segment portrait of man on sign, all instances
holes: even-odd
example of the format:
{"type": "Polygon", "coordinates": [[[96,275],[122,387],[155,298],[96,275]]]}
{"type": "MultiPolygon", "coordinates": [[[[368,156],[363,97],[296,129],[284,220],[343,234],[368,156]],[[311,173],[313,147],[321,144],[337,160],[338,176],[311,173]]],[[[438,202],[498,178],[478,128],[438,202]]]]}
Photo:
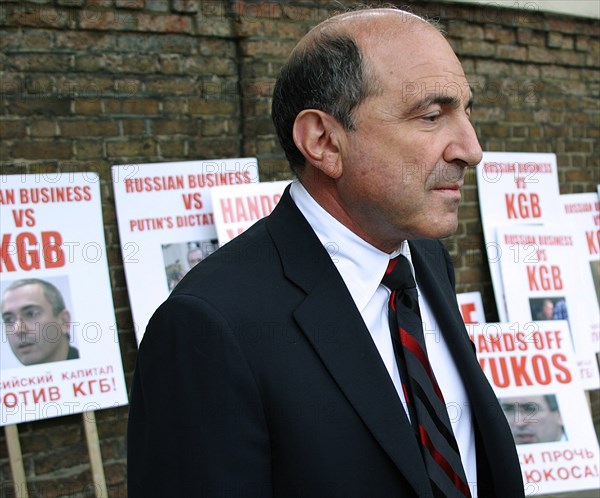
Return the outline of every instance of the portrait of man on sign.
{"type": "Polygon", "coordinates": [[[62,293],[55,285],[45,280],[34,278],[15,280],[2,291],[2,299],[0,307],[2,315],[4,340],[8,343],[14,355],[22,365],[26,366],[75,359],[79,358],[79,352],[71,343],[70,331],[71,327],[71,313],[67,308],[62,293]]]}

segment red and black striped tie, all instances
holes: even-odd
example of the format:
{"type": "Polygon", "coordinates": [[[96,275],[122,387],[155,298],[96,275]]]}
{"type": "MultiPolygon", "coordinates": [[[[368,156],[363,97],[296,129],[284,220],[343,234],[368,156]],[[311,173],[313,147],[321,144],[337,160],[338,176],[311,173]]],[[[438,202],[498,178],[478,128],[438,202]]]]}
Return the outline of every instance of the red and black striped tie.
{"type": "Polygon", "coordinates": [[[452,429],[443,396],[431,368],[427,355],[417,294],[416,286],[408,260],[402,255],[390,260],[382,284],[392,290],[389,302],[389,318],[394,346],[398,360],[404,393],[408,404],[412,424],[420,443],[423,457],[434,495],[438,497],[471,497],[459,451],[452,429]]]}

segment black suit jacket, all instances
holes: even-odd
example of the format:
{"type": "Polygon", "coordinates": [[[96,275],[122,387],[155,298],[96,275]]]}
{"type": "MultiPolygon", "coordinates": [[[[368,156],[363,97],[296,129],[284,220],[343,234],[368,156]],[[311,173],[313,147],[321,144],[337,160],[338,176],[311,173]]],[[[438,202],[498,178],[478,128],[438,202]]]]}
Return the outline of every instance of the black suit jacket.
{"type": "MultiPolygon", "coordinates": [[[[286,191],[274,212],[192,269],[153,316],[141,343],[131,393],[128,439],[128,487],[130,497],[239,497],[326,498],[431,497],[428,481],[415,438],[387,370],[342,279],[317,237],[286,191]]],[[[418,282],[430,302],[462,376],[473,409],[477,441],[479,497],[523,497],[522,479],[513,440],[500,407],[478,364],[456,304],[453,269],[448,255],[439,241],[411,241],[411,251],[418,282]]]]}

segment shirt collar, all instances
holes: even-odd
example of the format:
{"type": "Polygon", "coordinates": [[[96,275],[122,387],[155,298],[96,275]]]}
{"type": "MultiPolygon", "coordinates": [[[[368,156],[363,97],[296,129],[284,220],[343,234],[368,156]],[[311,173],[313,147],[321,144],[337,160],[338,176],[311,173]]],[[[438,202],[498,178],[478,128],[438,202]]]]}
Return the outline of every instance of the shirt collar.
{"type": "Polygon", "coordinates": [[[362,311],[371,299],[380,284],[390,259],[402,253],[410,260],[410,252],[406,240],[399,249],[390,254],[381,251],[365,241],[333,217],[314,200],[300,182],[296,180],[291,185],[290,193],[294,201],[313,229],[330,256],[347,287],[359,311],[362,311]]]}

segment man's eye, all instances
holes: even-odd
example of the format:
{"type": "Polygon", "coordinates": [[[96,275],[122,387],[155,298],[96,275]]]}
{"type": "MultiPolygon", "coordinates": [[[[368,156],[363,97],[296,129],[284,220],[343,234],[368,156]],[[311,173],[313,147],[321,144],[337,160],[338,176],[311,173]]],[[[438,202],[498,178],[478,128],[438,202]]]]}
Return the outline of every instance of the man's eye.
{"type": "Polygon", "coordinates": [[[23,313],[23,318],[26,320],[31,320],[37,318],[40,314],[40,310],[36,309],[30,309],[32,310],[28,310],[23,313]]]}
{"type": "Polygon", "coordinates": [[[429,114],[423,117],[423,118],[425,121],[434,122],[439,118],[440,114],[439,113],[435,113],[433,114],[429,114]]]}
{"type": "Polygon", "coordinates": [[[11,315],[6,315],[8,316],[3,316],[2,319],[3,323],[9,325],[14,325],[16,322],[16,317],[11,315]]]}

